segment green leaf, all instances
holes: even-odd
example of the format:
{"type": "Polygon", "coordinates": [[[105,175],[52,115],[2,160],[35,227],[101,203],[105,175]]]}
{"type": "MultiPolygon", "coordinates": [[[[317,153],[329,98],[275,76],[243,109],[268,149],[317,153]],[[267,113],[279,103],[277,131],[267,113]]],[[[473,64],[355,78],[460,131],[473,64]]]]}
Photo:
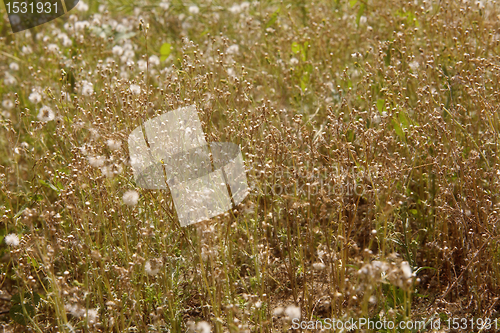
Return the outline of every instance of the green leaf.
{"type": "Polygon", "coordinates": [[[19,217],[30,204],[29,202],[25,204],[24,204],[18,212],[14,215],[13,219],[15,219],[19,217]]]}
{"type": "Polygon", "coordinates": [[[384,63],[385,61],[386,66],[389,66],[391,61],[391,47],[393,46],[389,46],[387,50],[386,55],[384,58],[384,63]]]}
{"type": "Polygon", "coordinates": [[[398,117],[399,119],[399,121],[402,126],[402,128],[408,128],[410,124],[410,121],[406,114],[404,112],[400,112],[398,117]]]}
{"type": "Polygon", "coordinates": [[[39,179],[39,182],[43,185],[57,192],[58,193],[62,190],[51,183],[41,179],[39,179]]]}
{"type": "Polygon", "coordinates": [[[72,285],[82,287],[84,286],[84,284],[79,282],[80,281],[74,280],[72,281],[72,285]]]}
{"type": "Polygon", "coordinates": [[[356,24],[359,26],[361,16],[363,16],[365,9],[366,5],[363,3],[360,7],[357,13],[356,20],[356,24]]]}
{"type": "Polygon", "coordinates": [[[302,55],[302,60],[305,61],[307,60],[307,52],[309,43],[307,41],[305,42],[304,43],[301,51],[302,55]]]}
{"type": "Polygon", "coordinates": [[[305,90],[307,87],[309,81],[309,77],[308,73],[304,73],[301,78],[300,82],[302,91],[306,91],[305,90]]]}
{"type": "Polygon", "coordinates": [[[172,45],[171,44],[166,42],[167,43],[163,43],[160,49],[160,59],[161,61],[165,61],[171,53],[172,49],[172,45]]]}
{"type": "MultiPolygon", "coordinates": [[[[23,306],[19,304],[12,306],[9,311],[9,314],[12,320],[21,325],[26,326],[27,322],[27,315],[26,317],[23,311],[23,306]]],[[[34,312],[35,312],[33,307],[29,305],[25,305],[26,312],[28,316],[34,316],[34,312]]]]}
{"type": "Polygon", "coordinates": [[[29,261],[31,262],[32,267],[34,267],[36,269],[40,268],[39,267],[39,265],[37,261],[33,258],[29,257],[29,261]]]}
{"type": "Polygon", "coordinates": [[[393,127],[396,133],[400,138],[402,140],[406,139],[405,138],[405,134],[402,129],[399,122],[395,116],[392,120],[393,127]]]}
{"type": "MultiPolygon", "coordinates": [[[[33,293],[26,292],[24,295],[24,304],[30,303],[28,302],[34,303],[35,307],[40,302],[40,298],[39,294],[35,293],[31,294],[33,293]]],[[[13,305],[20,304],[21,304],[21,297],[19,293],[17,293],[11,297],[11,302],[13,305]]]]}
{"type": "Polygon", "coordinates": [[[293,42],[291,46],[291,49],[293,53],[298,54],[300,51],[301,53],[301,45],[299,43],[295,42],[293,42]]]}
{"type": "Polygon", "coordinates": [[[11,299],[11,303],[12,305],[9,311],[10,318],[17,323],[25,326],[28,323],[29,319],[35,316],[35,307],[39,304],[40,300],[40,296],[36,293],[24,293],[24,298],[22,304],[20,294],[13,295],[11,299]]]}
{"type": "Polygon", "coordinates": [[[394,238],[389,238],[387,239],[401,246],[404,246],[404,244],[401,240],[394,238]]]}
{"type": "Polygon", "coordinates": [[[265,30],[266,29],[273,25],[276,21],[280,12],[280,8],[279,8],[274,12],[272,13],[270,17],[265,26],[265,30]]]}
{"type": "Polygon", "coordinates": [[[353,130],[349,129],[346,133],[346,137],[349,142],[354,142],[356,136],[353,130]]]}
{"type": "Polygon", "coordinates": [[[419,267],[416,271],[415,269],[415,274],[417,274],[421,271],[425,269],[430,269],[436,271],[437,271],[437,269],[432,267],[427,266],[425,267],[419,267]]]}
{"type": "Polygon", "coordinates": [[[385,109],[385,100],[383,99],[378,99],[377,102],[377,108],[380,114],[382,114],[385,109]]]}

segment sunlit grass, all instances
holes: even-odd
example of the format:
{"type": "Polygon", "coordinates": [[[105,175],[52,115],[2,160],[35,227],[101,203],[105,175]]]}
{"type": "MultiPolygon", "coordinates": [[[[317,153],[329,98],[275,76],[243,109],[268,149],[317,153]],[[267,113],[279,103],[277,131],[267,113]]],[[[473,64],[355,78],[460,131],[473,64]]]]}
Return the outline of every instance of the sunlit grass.
{"type": "Polygon", "coordinates": [[[366,318],[397,321],[441,318],[444,329],[447,318],[497,318],[500,251],[498,244],[499,199],[498,117],[500,13],[495,2],[368,1],[198,2],[140,2],[132,9],[126,2],[89,3],[89,11],[74,9],[68,17],[13,35],[4,28],[0,43],[0,234],[4,240],[0,247],[0,313],[0,321],[10,329],[44,332],[141,332],[154,331],[275,332],[288,331],[297,316],[304,320],[366,318]],[[209,221],[180,228],[170,191],[142,189],[135,184],[126,142],[131,131],[153,116],[195,104],[208,142],[231,142],[242,146],[251,193],[237,208],[209,221]]]}

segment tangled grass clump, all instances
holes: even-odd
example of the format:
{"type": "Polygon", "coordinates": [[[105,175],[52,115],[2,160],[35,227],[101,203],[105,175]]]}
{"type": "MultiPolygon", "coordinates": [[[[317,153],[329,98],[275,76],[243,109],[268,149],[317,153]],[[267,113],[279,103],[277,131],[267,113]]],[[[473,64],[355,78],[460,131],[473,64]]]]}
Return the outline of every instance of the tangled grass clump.
{"type": "Polygon", "coordinates": [[[364,318],[396,321],[447,318],[498,318],[500,307],[500,229],[499,93],[500,89],[500,9],[495,1],[325,1],[196,2],[145,0],[133,5],[117,0],[108,3],[93,1],[72,11],[66,20],[59,19],[25,32],[8,34],[8,20],[2,21],[0,47],[0,234],[4,240],[0,246],[0,322],[10,331],[81,332],[277,332],[290,330],[293,318],[305,320],[364,318]],[[131,131],[147,119],[188,105],[196,105],[208,142],[234,142],[242,147],[251,194],[236,208],[211,220],[181,228],[169,190],[146,190],[135,185],[126,142],[131,131]]]}

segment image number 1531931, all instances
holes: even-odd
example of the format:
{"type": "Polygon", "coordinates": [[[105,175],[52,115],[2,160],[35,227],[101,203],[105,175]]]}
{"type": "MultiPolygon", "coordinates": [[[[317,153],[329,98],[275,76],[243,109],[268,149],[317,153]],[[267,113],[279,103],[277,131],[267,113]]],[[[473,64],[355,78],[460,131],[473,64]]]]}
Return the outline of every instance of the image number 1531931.
{"type": "Polygon", "coordinates": [[[6,10],[13,33],[29,29],[48,22],[64,15],[77,5],[79,0],[26,0],[22,1],[6,0],[4,2],[6,10]]]}
{"type": "Polygon", "coordinates": [[[58,13],[58,4],[57,2],[52,3],[47,1],[47,2],[22,2],[15,1],[13,2],[6,2],[6,8],[8,14],[45,14],[58,13]]]}

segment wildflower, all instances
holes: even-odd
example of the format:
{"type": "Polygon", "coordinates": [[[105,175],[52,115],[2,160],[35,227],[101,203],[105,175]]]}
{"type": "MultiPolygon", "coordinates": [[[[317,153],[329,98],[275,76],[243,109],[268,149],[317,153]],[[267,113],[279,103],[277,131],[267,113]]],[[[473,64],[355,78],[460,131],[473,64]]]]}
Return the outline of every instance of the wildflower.
{"type": "Polygon", "coordinates": [[[103,156],[89,156],[88,159],[89,164],[93,167],[101,167],[103,166],[105,161],[105,157],[103,156]]]}
{"type": "Polygon", "coordinates": [[[229,77],[236,77],[236,73],[234,69],[232,68],[228,68],[227,71],[229,77]]]}
{"type": "Polygon", "coordinates": [[[62,90],[61,94],[61,98],[62,100],[67,102],[71,102],[71,97],[69,93],[67,92],[63,92],[62,90]]]}
{"type": "Polygon", "coordinates": [[[126,32],[128,30],[126,26],[122,24],[118,24],[115,28],[116,32],[121,33],[126,32]]]}
{"type": "Polygon", "coordinates": [[[234,45],[229,46],[226,51],[227,54],[237,54],[239,51],[239,46],[236,44],[232,44],[234,45]]]}
{"type": "Polygon", "coordinates": [[[40,102],[41,102],[42,98],[41,94],[36,91],[33,91],[28,98],[32,103],[36,104],[40,102]]]}
{"type": "Polygon", "coordinates": [[[15,71],[19,70],[19,66],[16,62],[12,62],[11,64],[10,62],[9,68],[14,71],[15,71]]]}
{"type": "Polygon", "coordinates": [[[7,109],[8,110],[12,109],[14,107],[14,103],[10,100],[4,100],[2,103],[3,108],[7,109]]]}
{"type": "Polygon", "coordinates": [[[82,95],[87,96],[88,96],[92,95],[94,91],[93,89],[93,85],[92,83],[85,80],[82,83],[82,95]]]}
{"type": "Polygon", "coordinates": [[[126,63],[127,62],[132,59],[135,55],[134,51],[130,49],[126,49],[128,50],[125,50],[122,57],[121,56],[121,61],[126,63]]]}
{"type": "Polygon", "coordinates": [[[299,307],[292,305],[291,305],[287,307],[284,312],[286,316],[287,316],[291,319],[300,318],[301,316],[301,311],[299,307]]]}
{"type": "Polygon", "coordinates": [[[55,116],[55,115],[51,108],[47,106],[42,106],[37,116],[38,119],[43,122],[46,122],[54,120],[55,116]]]}
{"type": "Polygon", "coordinates": [[[86,315],[86,316],[88,323],[92,325],[97,323],[98,317],[98,313],[97,309],[88,309],[86,315]]]}
{"type": "Polygon", "coordinates": [[[401,264],[401,270],[405,279],[410,279],[412,276],[412,270],[408,262],[407,261],[403,261],[401,264]]]}
{"type": "Polygon", "coordinates": [[[250,3],[246,1],[245,1],[240,4],[240,8],[242,11],[248,9],[250,7],[250,3]]]}
{"type": "Polygon", "coordinates": [[[273,310],[273,314],[274,316],[278,316],[282,315],[285,309],[282,307],[280,306],[278,307],[273,310]]]}
{"type": "Polygon", "coordinates": [[[85,314],[85,310],[77,304],[66,304],[65,306],[65,310],[73,316],[78,318],[84,316],[85,314]]]}
{"type": "Polygon", "coordinates": [[[160,8],[165,9],[163,10],[168,10],[169,6],[169,3],[165,1],[163,1],[159,3],[160,8]]]}
{"type": "Polygon", "coordinates": [[[238,4],[232,4],[234,5],[230,7],[229,10],[231,13],[236,14],[240,13],[242,10],[240,5],[238,4]]]}
{"type": "Polygon", "coordinates": [[[100,136],[99,131],[97,129],[93,128],[89,128],[89,133],[91,134],[91,138],[94,140],[98,139],[100,136]]]}
{"type": "Polygon", "coordinates": [[[141,60],[138,61],[137,64],[140,71],[144,71],[147,70],[147,62],[141,59],[141,60]]]}
{"type": "Polygon", "coordinates": [[[205,321],[201,321],[197,323],[196,328],[198,332],[203,333],[210,333],[211,331],[211,327],[209,323],[205,321]]]}
{"type": "Polygon", "coordinates": [[[120,56],[122,55],[124,51],[122,47],[117,45],[112,48],[112,53],[115,55],[120,56]]]}
{"type": "Polygon", "coordinates": [[[128,190],[130,191],[125,192],[122,198],[124,203],[127,205],[132,207],[136,205],[137,204],[139,199],[139,195],[137,191],[133,190],[128,190]]]}
{"type": "Polygon", "coordinates": [[[151,260],[148,260],[145,264],[145,271],[148,275],[153,276],[157,275],[160,271],[161,266],[163,263],[164,262],[160,259],[155,259],[151,260]]]}
{"type": "Polygon", "coordinates": [[[130,87],[130,92],[131,90],[132,94],[137,95],[141,93],[141,88],[140,86],[136,84],[132,84],[130,87]]]}
{"type": "Polygon", "coordinates": [[[199,11],[200,11],[198,6],[194,5],[190,6],[188,9],[189,13],[193,14],[194,15],[199,13],[199,11]]]}
{"type": "Polygon", "coordinates": [[[313,266],[314,269],[318,270],[322,270],[326,267],[324,263],[320,262],[316,263],[314,263],[313,266]]]}
{"type": "Polygon", "coordinates": [[[27,55],[27,54],[31,54],[33,52],[31,47],[29,46],[22,46],[21,50],[22,54],[27,55]]]}
{"type": "Polygon", "coordinates": [[[84,2],[80,0],[77,5],[76,8],[76,9],[80,11],[85,12],[89,10],[89,5],[84,2]]]}
{"type": "Polygon", "coordinates": [[[70,47],[72,45],[72,41],[69,37],[65,36],[63,39],[62,44],[65,47],[70,47]]]}
{"type": "Polygon", "coordinates": [[[52,44],[47,45],[47,51],[53,53],[57,53],[59,51],[59,47],[55,44],[51,43],[52,44]]]}
{"type": "Polygon", "coordinates": [[[300,62],[299,61],[297,58],[293,57],[290,59],[290,64],[292,65],[296,65],[300,62]]]}
{"type": "Polygon", "coordinates": [[[367,23],[367,17],[363,15],[363,16],[360,17],[359,22],[360,25],[363,25],[367,23]]]}
{"type": "Polygon", "coordinates": [[[158,56],[154,55],[150,56],[149,60],[149,64],[153,66],[156,66],[160,64],[160,60],[158,56]]]}
{"type": "Polygon", "coordinates": [[[418,61],[413,61],[409,63],[409,66],[414,73],[419,67],[419,65],[418,61]]]}
{"type": "Polygon", "coordinates": [[[106,143],[107,143],[108,147],[112,150],[119,150],[121,146],[121,143],[122,142],[111,139],[108,139],[106,143]]]}
{"type": "Polygon", "coordinates": [[[123,48],[125,51],[132,50],[134,49],[134,45],[130,42],[128,42],[124,44],[123,48]]]}
{"type": "Polygon", "coordinates": [[[12,246],[15,247],[19,246],[20,242],[19,238],[16,234],[12,233],[6,236],[5,237],[5,242],[8,246],[12,246]]]}
{"type": "Polygon", "coordinates": [[[5,76],[4,81],[5,85],[13,85],[17,83],[17,82],[16,78],[12,76],[9,72],[5,72],[5,76]]]}
{"type": "Polygon", "coordinates": [[[101,172],[108,178],[112,178],[113,177],[117,174],[120,174],[122,171],[122,166],[117,164],[113,164],[111,165],[107,165],[100,168],[101,172]]]}

